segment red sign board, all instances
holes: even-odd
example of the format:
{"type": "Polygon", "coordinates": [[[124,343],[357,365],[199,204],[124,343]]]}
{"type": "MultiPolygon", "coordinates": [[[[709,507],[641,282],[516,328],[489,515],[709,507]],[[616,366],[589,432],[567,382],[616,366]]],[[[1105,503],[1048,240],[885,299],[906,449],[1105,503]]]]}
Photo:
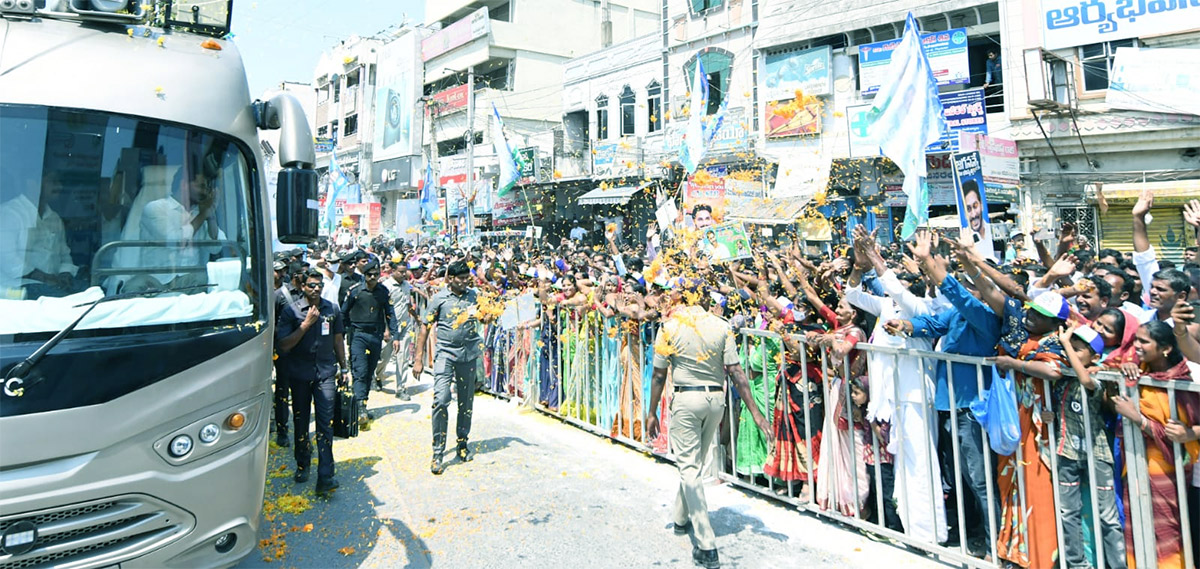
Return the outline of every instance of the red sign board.
{"type": "Polygon", "coordinates": [[[433,99],[436,103],[434,106],[434,115],[440,115],[466,108],[468,104],[468,85],[465,84],[433,94],[433,99]]]}

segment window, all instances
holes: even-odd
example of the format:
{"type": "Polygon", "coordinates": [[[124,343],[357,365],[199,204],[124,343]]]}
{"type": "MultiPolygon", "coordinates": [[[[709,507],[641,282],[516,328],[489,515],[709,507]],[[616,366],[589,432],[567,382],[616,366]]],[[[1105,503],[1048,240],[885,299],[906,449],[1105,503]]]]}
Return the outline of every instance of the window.
{"type": "Polygon", "coordinates": [[[350,115],[345,118],[345,126],[344,133],[347,137],[353,135],[357,133],[357,115],[350,115]]]}
{"type": "Polygon", "coordinates": [[[511,1],[505,2],[498,6],[489,9],[489,18],[497,21],[512,22],[512,3],[511,1]]]}
{"type": "Polygon", "coordinates": [[[1115,54],[1118,48],[1125,47],[1133,47],[1137,45],[1136,40],[1128,39],[1088,45],[1080,47],[1080,59],[1083,69],[1084,91],[1100,91],[1108,88],[1111,71],[1115,54]]]}
{"type": "Polygon", "coordinates": [[[725,0],[689,0],[693,13],[699,14],[721,7],[725,0]]]}
{"type": "Polygon", "coordinates": [[[108,297],[111,302],[97,306],[94,316],[79,323],[79,330],[107,329],[110,334],[127,334],[142,326],[169,326],[179,329],[252,316],[256,308],[270,310],[252,290],[257,284],[248,267],[263,233],[252,224],[250,195],[254,188],[254,162],[237,139],[195,128],[93,111],[0,104],[0,138],[6,142],[0,161],[5,183],[0,184],[0,237],[6,262],[0,283],[10,307],[26,318],[7,318],[0,325],[8,349],[13,334],[58,332],[84,311],[80,303],[108,297]],[[171,310],[154,309],[154,294],[117,300],[111,295],[178,287],[178,292],[163,291],[171,297],[171,310]],[[54,310],[36,308],[44,302],[56,302],[54,310]],[[62,277],[51,279],[34,276],[45,272],[62,277]],[[79,293],[81,300],[62,298],[79,293]],[[194,207],[204,214],[188,214],[194,207]]]}
{"type": "Polygon", "coordinates": [[[652,81],[647,88],[648,129],[648,132],[652,133],[661,131],[663,127],[663,122],[661,110],[662,106],[662,89],[660,84],[656,81],[652,81]]]}
{"type": "Polygon", "coordinates": [[[347,74],[346,79],[346,85],[347,89],[355,87],[361,82],[359,81],[360,75],[360,69],[356,69],[347,74]]]}
{"type": "Polygon", "coordinates": [[[329,132],[329,125],[325,125],[318,127],[318,133],[317,133],[319,137],[327,137],[329,132]]]}
{"type": "MultiPolygon", "coordinates": [[[[732,62],[733,57],[730,52],[717,48],[708,48],[698,55],[708,79],[709,96],[706,114],[711,115],[717,112],[729,91],[732,62]]],[[[690,90],[696,68],[696,59],[694,56],[685,66],[684,70],[688,89],[690,90]]]]}
{"type": "Polygon", "coordinates": [[[333,95],[333,102],[337,104],[340,100],[340,87],[339,83],[335,81],[332,85],[333,95]]]}
{"type": "Polygon", "coordinates": [[[621,136],[633,136],[635,133],[635,104],[636,98],[634,92],[627,84],[623,89],[620,95],[620,103],[621,119],[620,132],[621,136]]]}
{"type": "MultiPolygon", "coordinates": [[[[512,90],[513,85],[512,76],[515,66],[513,60],[503,59],[499,59],[486,62],[476,67],[475,84],[475,90],[486,88],[502,90],[512,90]]],[[[464,73],[463,81],[465,84],[466,78],[464,73]]]]}
{"type": "Polygon", "coordinates": [[[601,95],[596,100],[597,110],[596,114],[597,128],[597,140],[604,140],[608,138],[608,100],[607,96],[601,95]]]}

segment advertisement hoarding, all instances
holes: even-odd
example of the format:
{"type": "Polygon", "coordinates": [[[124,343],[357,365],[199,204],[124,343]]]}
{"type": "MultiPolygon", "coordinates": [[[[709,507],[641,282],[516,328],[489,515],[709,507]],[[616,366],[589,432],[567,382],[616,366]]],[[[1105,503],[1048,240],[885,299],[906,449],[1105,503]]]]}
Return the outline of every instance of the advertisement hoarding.
{"type": "Polygon", "coordinates": [[[764,121],[767,126],[765,136],[769,139],[780,138],[813,134],[819,134],[822,130],[822,105],[818,103],[812,103],[804,105],[798,104],[795,99],[785,101],[767,102],[764,121]]]}
{"type": "MultiPolygon", "coordinates": [[[[967,34],[965,28],[956,28],[951,30],[921,34],[921,41],[938,85],[965,84],[970,82],[970,69],[967,51],[967,34]]],[[[899,43],[900,39],[886,41],[859,46],[859,66],[861,91],[865,95],[875,93],[887,76],[892,53],[899,43]]]]}
{"type": "Polygon", "coordinates": [[[960,133],[977,134],[988,134],[984,88],[977,88],[940,94],[939,99],[943,107],[943,112],[948,129],[938,141],[927,147],[926,152],[958,152],[960,133]]]}
{"type": "Polygon", "coordinates": [[[434,101],[433,110],[435,116],[439,116],[460,110],[466,109],[468,105],[468,85],[464,84],[435,93],[432,96],[434,101]]]}
{"type": "Polygon", "coordinates": [[[782,100],[794,98],[797,91],[810,96],[828,95],[832,93],[832,74],[831,70],[832,52],[830,46],[826,46],[800,51],[764,54],[762,68],[764,89],[762,95],[765,100],[782,100]]]}
{"type": "Polygon", "coordinates": [[[419,154],[421,122],[414,117],[416,100],[420,97],[422,77],[420,63],[416,57],[417,34],[409,32],[378,48],[375,119],[373,140],[374,150],[373,160],[377,161],[419,154]]]}

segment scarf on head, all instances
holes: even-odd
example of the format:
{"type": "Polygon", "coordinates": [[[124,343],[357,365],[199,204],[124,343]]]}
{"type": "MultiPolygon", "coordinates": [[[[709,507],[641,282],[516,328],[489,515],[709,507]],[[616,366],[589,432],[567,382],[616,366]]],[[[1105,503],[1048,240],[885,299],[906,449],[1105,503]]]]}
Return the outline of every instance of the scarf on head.
{"type": "Polygon", "coordinates": [[[1125,310],[1121,310],[1125,320],[1125,324],[1124,329],[1121,334],[1121,341],[1118,347],[1113,349],[1103,363],[1104,367],[1116,368],[1126,363],[1139,363],[1134,345],[1135,336],[1140,324],[1137,317],[1125,310]]]}

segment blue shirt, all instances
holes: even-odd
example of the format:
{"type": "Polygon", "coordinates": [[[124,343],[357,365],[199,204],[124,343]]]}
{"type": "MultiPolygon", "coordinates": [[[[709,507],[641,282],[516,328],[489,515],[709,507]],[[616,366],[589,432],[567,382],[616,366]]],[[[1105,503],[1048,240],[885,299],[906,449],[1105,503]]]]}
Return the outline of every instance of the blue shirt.
{"type": "MultiPolygon", "coordinates": [[[[927,316],[917,316],[912,319],[913,337],[932,338],[942,338],[942,351],[952,354],[987,357],[996,357],[1002,322],[989,307],[966,290],[953,276],[947,275],[939,288],[941,293],[957,309],[927,316]]],[[[950,370],[954,383],[955,408],[963,409],[979,396],[977,367],[971,364],[951,363],[950,370]]],[[[938,361],[936,373],[935,406],[938,411],[948,411],[950,407],[947,367],[945,361],[938,361]]],[[[992,375],[991,366],[983,366],[982,372],[984,390],[989,387],[992,375]]]]}
{"type": "MultiPolygon", "coordinates": [[[[312,326],[290,350],[280,352],[277,365],[288,377],[300,380],[320,380],[335,377],[338,365],[337,358],[334,348],[335,336],[344,334],[344,325],[341,313],[337,306],[322,298],[320,302],[320,316],[318,322],[312,326]]],[[[296,311],[289,309],[283,310],[279,317],[276,329],[276,340],[277,344],[300,328],[308,309],[308,304],[296,311]]]]}

